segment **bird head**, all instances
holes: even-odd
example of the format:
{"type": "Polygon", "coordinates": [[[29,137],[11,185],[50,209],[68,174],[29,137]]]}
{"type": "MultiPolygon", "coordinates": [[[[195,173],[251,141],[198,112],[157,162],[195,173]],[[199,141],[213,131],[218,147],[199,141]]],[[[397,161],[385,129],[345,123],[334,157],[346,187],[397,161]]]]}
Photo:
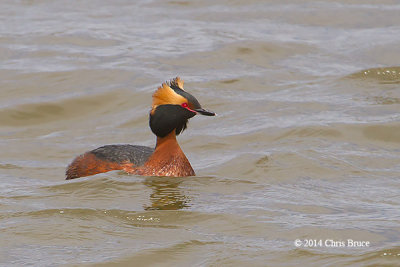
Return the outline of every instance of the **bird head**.
{"type": "Polygon", "coordinates": [[[149,122],[152,132],[159,137],[164,137],[173,131],[178,135],[185,130],[189,119],[198,114],[209,116],[215,116],[216,113],[203,109],[198,101],[195,97],[184,90],[183,87],[184,81],[178,77],[177,77],[169,82],[166,82],[161,85],[153,95],[152,110],[151,108],[149,122]]]}

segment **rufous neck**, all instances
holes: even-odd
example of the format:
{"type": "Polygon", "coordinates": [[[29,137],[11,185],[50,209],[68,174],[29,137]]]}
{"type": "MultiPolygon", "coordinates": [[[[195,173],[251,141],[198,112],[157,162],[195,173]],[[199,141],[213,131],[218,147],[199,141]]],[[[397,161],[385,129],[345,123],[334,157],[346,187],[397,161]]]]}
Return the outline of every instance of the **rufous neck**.
{"type": "Polygon", "coordinates": [[[164,137],[157,137],[156,146],[156,148],[162,146],[166,144],[178,144],[176,139],[176,135],[175,130],[164,137]]]}

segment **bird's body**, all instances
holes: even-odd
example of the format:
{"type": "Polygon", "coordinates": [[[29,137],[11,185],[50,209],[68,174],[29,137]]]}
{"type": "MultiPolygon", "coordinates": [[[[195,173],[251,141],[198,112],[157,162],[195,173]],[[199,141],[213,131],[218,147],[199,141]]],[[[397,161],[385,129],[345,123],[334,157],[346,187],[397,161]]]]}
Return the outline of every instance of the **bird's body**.
{"type": "Polygon", "coordinates": [[[188,120],[198,113],[209,116],[214,116],[215,113],[202,109],[196,98],[183,90],[183,81],[178,76],[169,83],[163,83],[153,95],[153,102],[149,120],[150,128],[157,137],[157,141],[155,149],[149,147],[134,145],[106,145],[85,153],[75,158],[73,162],[68,166],[66,173],[67,179],[82,177],[115,170],[123,170],[128,173],[132,174],[148,176],[191,176],[196,175],[190,163],[177,142],[176,136],[186,129],[188,120]]]}

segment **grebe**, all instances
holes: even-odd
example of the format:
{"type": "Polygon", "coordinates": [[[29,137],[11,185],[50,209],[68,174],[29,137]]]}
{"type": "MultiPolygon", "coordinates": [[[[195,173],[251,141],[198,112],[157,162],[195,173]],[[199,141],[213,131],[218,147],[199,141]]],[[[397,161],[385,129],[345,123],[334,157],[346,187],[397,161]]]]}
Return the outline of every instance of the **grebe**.
{"type": "Polygon", "coordinates": [[[202,108],[197,99],[183,89],[184,80],[177,77],[168,82],[163,83],[153,95],[152,107],[149,116],[149,125],[152,131],[157,137],[155,149],[149,147],[143,146],[125,144],[119,145],[107,145],[87,152],[75,158],[66,171],[66,179],[72,179],[115,170],[123,170],[130,174],[149,176],[170,176],[179,177],[196,175],[190,163],[181,149],[175,137],[187,128],[188,120],[197,114],[209,116],[215,116],[215,113],[202,108]]]}

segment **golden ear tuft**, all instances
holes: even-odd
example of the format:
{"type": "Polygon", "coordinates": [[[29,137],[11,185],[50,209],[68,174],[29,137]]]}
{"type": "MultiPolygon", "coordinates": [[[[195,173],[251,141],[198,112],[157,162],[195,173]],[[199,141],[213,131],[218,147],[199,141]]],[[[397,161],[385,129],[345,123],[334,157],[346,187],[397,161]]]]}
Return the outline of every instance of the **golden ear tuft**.
{"type": "Polygon", "coordinates": [[[177,77],[175,78],[170,81],[170,85],[173,86],[175,86],[183,90],[184,80],[179,77],[177,77]]]}
{"type": "MultiPolygon", "coordinates": [[[[157,90],[153,95],[153,100],[152,107],[154,108],[158,106],[159,105],[171,104],[175,104],[179,105],[187,101],[184,97],[176,93],[175,92],[168,84],[169,83],[163,83],[157,90]]],[[[179,83],[183,86],[183,81],[179,79],[179,83]]],[[[171,81],[171,85],[174,80],[175,83],[178,79],[176,78],[171,81]]]]}

